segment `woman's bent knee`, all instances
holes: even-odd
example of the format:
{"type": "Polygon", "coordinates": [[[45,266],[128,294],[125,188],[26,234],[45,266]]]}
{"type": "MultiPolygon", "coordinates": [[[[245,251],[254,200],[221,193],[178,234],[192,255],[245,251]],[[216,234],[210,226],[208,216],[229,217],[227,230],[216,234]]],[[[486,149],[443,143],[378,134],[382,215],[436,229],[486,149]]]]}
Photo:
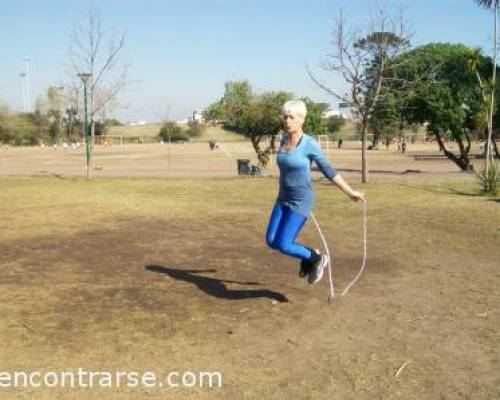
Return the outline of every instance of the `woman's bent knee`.
{"type": "Polygon", "coordinates": [[[278,250],[282,253],[286,255],[291,255],[292,249],[293,244],[288,242],[282,241],[275,241],[274,244],[274,248],[278,250]]]}

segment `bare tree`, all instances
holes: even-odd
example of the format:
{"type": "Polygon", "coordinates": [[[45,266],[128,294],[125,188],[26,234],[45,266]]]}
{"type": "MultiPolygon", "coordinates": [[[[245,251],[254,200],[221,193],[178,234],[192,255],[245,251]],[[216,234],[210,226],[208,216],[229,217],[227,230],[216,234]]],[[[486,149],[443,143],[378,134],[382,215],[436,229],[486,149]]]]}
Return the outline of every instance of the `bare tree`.
{"type": "Polygon", "coordinates": [[[89,91],[89,110],[92,140],[95,134],[95,118],[105,109],[117,108],[117,96],[129,82],[128,75],[128,65],[121,60],[126,36],[124,32],[118,34],[114,33],[107,38],[102,27],[102,18],[98,12],[92,11],[88,15],[84,24],[79,23],[71,34],[68,53],[70,62],[68,70],[70,77],[70,87],[77,88],[82,84],[77,79],[79,73],[91,73],[88,85],[89,91]]]}
{"type": "Polygon", "coordinates": [[[67,106],[65,112],[67,123],[68,132],[68,136],[71,141],[76,141],[79,134],[74,132],[74,127],[78,124],[79,120],[80,110],[79,104],[80,92],[80,86],[71,85],[66,87],[66,97],[65,101],[67,106]]]}
{"type": "Polygon", "coordinates": [[[344,94],[340,88],[333,88],[327,85],[307,67],[308,75],[316,85],[328,94],[351,106],[353,116],[357,119],[359,132],[362,139],[362,183],[368,182],[369,178],[367,160],[367,130],[376,106],[388,94],[395,83],[401,84],[396,77],[397,66],[396,59],[409,45],[410,35],[408,29],[408,24],[404,19],[402,9],[397,16],[389,15],[386,10],[379,8],[372,19],[370,27],[366,30],[353,26],[347,26],[341,11],[335,24],[331,49],[321,67],[326,72],[340,75],[349,86],[349,92],[344,94]]]}
{"type": "MultiPolygon", "coordinates": [[[[120,108],[122,109],[125,107],[118,101],[117,96],[113,96],[104,104],[99,109],[97,112],[102,122],[102,135],[108,135],[109,121],[114,112],[115,111],[120,108]]],[[[99,103],[102,97],[108,97],[106,91],[102,90],[97,93],[96,102],[99,103]]]]}

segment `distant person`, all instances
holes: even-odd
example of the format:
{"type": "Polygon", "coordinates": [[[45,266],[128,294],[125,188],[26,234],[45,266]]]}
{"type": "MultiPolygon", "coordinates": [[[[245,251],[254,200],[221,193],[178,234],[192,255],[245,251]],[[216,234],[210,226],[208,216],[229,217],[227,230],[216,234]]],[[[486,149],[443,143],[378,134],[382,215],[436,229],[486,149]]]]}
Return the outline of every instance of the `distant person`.
{"type": "Polygon", "coordinates": [[[314,195],[311,178],[311,167],[312,161],[318,166],[323,175],[336,185],[352,200],[358,202],[365,202],[364,195],[352,189],[329,163],[316,140],[310,135],[303,132],[302,128],[307,112],[305,104],[302,100],[292,100],[286,102],[282,107],[282,120],[285,133],[282,138],[277,156],[277,162],[280,171],[279,186],[279,193],[270,217],[266,235],[266,243],[272,248],[278,250],[284,254],[301,260],[299,276],[304,277],[308,276],[308,283],[314,284],[320,281],[323,275],[323,271],[328,262],[328,256],[296,242],[297,237],[311,213],[314,201],[314,195]]]}
{"type": "Polygon", "coordinates": [[[343,139],[341,138],[339,138],[338,143],[338,149],[342,149],[343,141],[343,139]]]}
{"type": "Polygon", "coordinates": [[[404,155],[405,154],[407,145],[406,141],[403,141],[401,144],[401,151],[404,155]]]}

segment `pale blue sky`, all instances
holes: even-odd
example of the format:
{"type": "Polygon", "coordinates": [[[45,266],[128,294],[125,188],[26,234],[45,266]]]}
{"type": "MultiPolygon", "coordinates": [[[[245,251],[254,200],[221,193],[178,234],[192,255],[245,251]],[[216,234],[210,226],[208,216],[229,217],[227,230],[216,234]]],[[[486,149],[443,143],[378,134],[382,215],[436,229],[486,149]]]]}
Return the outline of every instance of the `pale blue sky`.
{"type": "MultiPolygon", "coordinates": [[[[153,121],[161,118],[168,106],[173,118],[187,117],[194,110],[200,110],[222,95],[225,80],[248,79],[257,91],[286,89],[299,96],[308,96],[317,101],[336,102],[324,94],[311,83],[305,71],[305,63],[316,69],[327,51],[335,17],[341,7],[347,21],[361,25],[366,24],[377,3],[392,8],[400,4],[393,1],[357,0],[220,0],[152,1],[110,0],[106,1],[38,0],[0,0],[0,41],[2,52],[0,67],[0,102],[18,110],[22,108],[21,72],[25,55],[31,57],[31,96],[33,100],[50,85],[63,85],[67,79],[64,66],[72,26],[91,9],[98,9],[103,18],[105,31],[124,30],[128,33],[123,58],[131,64],[130,75],[135,82],[121,96],[121,102],[129,106],[116,114],[123,120],[142,120],[153,121]]],[[[473,0],[421,0],[403,2],[414,33],[413,46],[431,42],[451,42],[482,47],[488,54],[491,35],[491,13],[476,6],[473,0]]],[[[330,85],[341,85],[341,81],[336,77],[324,75],[330,85]]]]}

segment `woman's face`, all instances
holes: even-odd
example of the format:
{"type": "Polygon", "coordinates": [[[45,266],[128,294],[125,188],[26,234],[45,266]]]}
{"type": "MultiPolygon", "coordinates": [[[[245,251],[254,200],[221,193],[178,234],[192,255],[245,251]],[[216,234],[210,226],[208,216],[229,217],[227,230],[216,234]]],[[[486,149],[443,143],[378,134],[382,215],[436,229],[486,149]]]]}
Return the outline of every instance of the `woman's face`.
{"type": "Polygon", "coordinates": [[[287,112],[282,115],[284,129],[286,132],[291,134],[300,132],[302,128],[303,122],[304,122],[300,115],[297,114],[293,112],[287,112]]]}

